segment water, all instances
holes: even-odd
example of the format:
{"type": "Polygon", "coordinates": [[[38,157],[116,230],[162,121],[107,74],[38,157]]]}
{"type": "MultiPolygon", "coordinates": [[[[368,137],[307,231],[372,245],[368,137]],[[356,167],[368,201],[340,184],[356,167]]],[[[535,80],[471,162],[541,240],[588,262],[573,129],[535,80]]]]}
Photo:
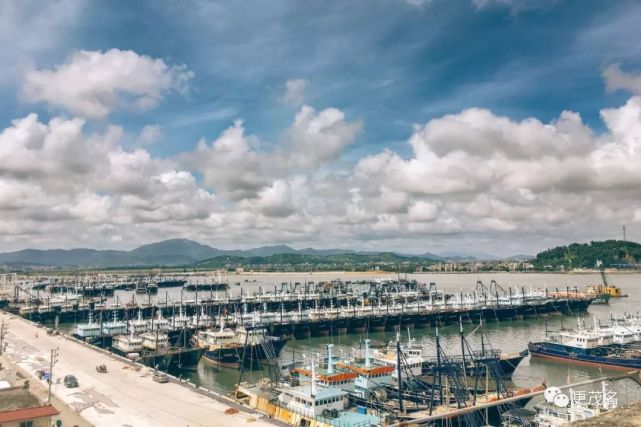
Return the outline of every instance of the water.
{"type": "MultiPolygon", "coordinates": [[[[406,278],[425,283],[436,282],[439,289],[449,293],[473,290],[478,279],[487,284],[493,279],[506,289],[510,286],[514,289],[525,287],[559,289],[576,286],[581,289],[588,285],[601,283],[600,274],[488,273],[476,274],[409,274],[406,278]]],[[[538,320],[506,321],[498,323],[489,319],[486,325],[486,333],[493,348],[501,348],[504,352],[516,352],[526,349],[528,341],[538,341],[543,337],[546,326],[551,330],[560,329],[562,322],[565,327],[574,327],[577,320],[569,316],[556,316],[538,320]]],[[[587,380],[618,372],[555,362],[527,357],[514,372],[513,381],[515,387],[531,387],[545,382],[549,385],[559,385],[587,380]]],[[[396,278],[396,275],[368,274],[304,273],[233,275],[229,277],[231,294],[239,294],[241,287],[246,292],[256,291],[261,285],[264,290],[270,290],[284,282],[327,281],[335,279],[351,280],[396,278]],[[241,286],[235,286],[235,282],[241,282],[241,286]]],[[[641,274],[612,274],[607,277],[611,283],[620,287],[630,297],[626,298],[611,299],[609,305],[596,305],[589,308],[589,316],[595,315],[603,321],[608,321],[611,315],[622,316],[626,313],[637,313],[641,305],[641,274]]],[[[323,353],[326,343],[335,343],[337,355],[340,349],[347,352],[362,345],[365,334],[309,338],[289,341],[280,355],[281,362],[292,361],[292,355],[323,353]]],[[[180,374],[201,385],[226,392],[231,391],[241,375],[238,370],[212,367],[201,361],[194,371],[184,371],[180,374]]],[[[460,344],[457,325],[439,329],[443,346],[448,354],[460,354],[460,344]]],[[[638,387],[626,380],[613,385],[621,404],[641,398],[638,387]]],[[[432,327],[414,329],[411,336],[433,343],[435,332],[432,327]]],[[[181,297],[180,289],[161,289],[156,299],[179,301],[181,297]]],[[[394,338],[394,332],[378,332],[367,335],[369,339],[387,342],[394,338]]],[[[116,296],[122,301],[129,301],[132,297],[132,291],[117,291],[116,296]]],[[[476,349],[480,348],[479,335],[470,335],[469,340],[476,349]]],[[[250,374],[255,379],[266,372],[243,373],[245,380],[250,374]]],[[[470,334],[478,325],[465,324],[466,334],[470,334]]],[[[195,294],[184,292],[181,298],[194,300],[195,294]]],[[[210,292],[201,292],[199,297],[207,298],[210,292]]]]}

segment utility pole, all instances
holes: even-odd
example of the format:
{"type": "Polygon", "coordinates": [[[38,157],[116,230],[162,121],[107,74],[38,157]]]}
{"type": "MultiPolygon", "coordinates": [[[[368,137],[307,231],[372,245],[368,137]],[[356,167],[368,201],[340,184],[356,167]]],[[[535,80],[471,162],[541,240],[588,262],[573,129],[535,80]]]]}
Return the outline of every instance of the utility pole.
{"type": "Polygon", "coordinates": [[[50,359],[49,381],[48,394],[48,401],[47,399],[48,404],[51,404],[51,389],[53,381],[53,368],[58,361],[58,348],[56,348],[51,350],[50,359]]]}
{"type": "Polygon", "coordinates": [[[6,344],[5,339],[7,335],[8,331],[8,323],[7,323],[3,320],[0,324],[0,354],[1,356],[4,352],[6,344]]]}
{"type": "Polygon", "coordinates": [[[622,227],[623,240],[625,243],[626,239],[626,227],[624,224],[622,227]]]}

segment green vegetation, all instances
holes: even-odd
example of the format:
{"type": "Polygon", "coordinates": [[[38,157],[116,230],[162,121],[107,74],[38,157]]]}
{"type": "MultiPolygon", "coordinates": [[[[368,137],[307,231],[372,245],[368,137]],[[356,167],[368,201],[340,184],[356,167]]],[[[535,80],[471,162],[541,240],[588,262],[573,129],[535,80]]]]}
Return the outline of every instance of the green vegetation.
{"type": "Polygon", "coordinates": [[[235,256],[219,256],[194,264],[199,269],[215,269],[224,268],[232,270],[237,268],[252,269],[259,269],[263,271],[323,271],[342,270],[351,271],[384,270],[389,271],[412,272],[418,267],[432,264],[434,261],[426,258],[403,256],[391,253],[369,254],[354,254],[350,253],[322,255],[293,254],[276,254],[268,256],[239,257],[235,256]]]}
{"type": "Polygon", "coordinates": [[[574,243],[568,246],[560,246],[537,254],[534,264],[536,269],[559,269],[562,267],[566,269],[581,268],[596,268],[597,261],[601,261],[603,266],[607,267],[617,264],[637,264],[641,262],[641,244],[634,242],[615,240],[607,240],[607,241],[584,243],[586,244],[574,243]]]}

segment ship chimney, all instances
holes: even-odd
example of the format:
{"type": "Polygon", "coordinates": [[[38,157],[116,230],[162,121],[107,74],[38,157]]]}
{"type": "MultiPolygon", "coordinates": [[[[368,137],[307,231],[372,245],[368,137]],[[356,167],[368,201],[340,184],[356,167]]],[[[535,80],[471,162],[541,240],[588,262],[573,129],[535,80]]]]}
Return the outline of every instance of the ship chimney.
{"type": "Polygon", "coordinates": [[[370,369],[371,365],[369,350],[370,339],[366,339],[365,342],[365,366],[370,369]]]}
{"type": "Polygon", "coordinates": [[[315,364],[314,359],[312,354],[311,359],[311,377],[312,375],[311,382],[311,396],[314,398],[317,392],[316,385],[316,377],[315,364]]]}
{"type": "Polygon", "coordinates": [[[328,359],[327,366],[327,373],[330,375],[334,373],[333,367],[332,352],[333,344],[328,344],[327,347],[327,355],[328,359]]]}

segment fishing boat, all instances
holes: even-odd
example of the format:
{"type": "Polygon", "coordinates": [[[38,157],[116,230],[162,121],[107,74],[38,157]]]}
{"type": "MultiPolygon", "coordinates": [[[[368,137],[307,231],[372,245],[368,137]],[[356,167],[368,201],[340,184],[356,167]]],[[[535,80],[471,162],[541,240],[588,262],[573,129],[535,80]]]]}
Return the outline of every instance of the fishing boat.
{"type": "Polygon", "coordinates": [[[128,322],[128,326],[131,332],[135,334],[139,334],[147,332],[149,327],[149,322],[143,319],[141,310],[139,310],[136,319],[130,320],[128,322]]]}
{"type": "Polygon", "coordinates": [[[101,326],[93,321],[93,313],[90,311],[88,315],[88,323],[81,323],[76,325],[72,334],[74,337],[85,340],[85,339],[97,337],[101,334],[101,326]]]}
{"type": "Polygon", "coordinates": [[[195,335],[193,340],[194,346],[205,349],[204,358],[208,362],[222,366],[235,368],[239,367],[244,363],[253,364],[269,358],[277,357],[287,341],[287,338],[270,336],[264,328],[251,328],[239,327],[234,330],[226,329],[221,321],[221,328],[217,331],[200,331],[195,335]]]}
{"type": "Polygon", "coordinates": [[[309,384],[299,385],[282,384],[278,387],[265,388],[255,384],[238,384],[235,396],[239,401],[246,402],[249,406],[271,414],[276,419],[289,425],[302,426],[322,425],[372,427],[381,425],[380,417],[369,414],[365,406],[350,407],[349,393],[341,388],[321,385],[316,372],[316,364],[312,359],[309,384]]]}
{"type": "Polygon", "coordinates": [[[140,336],[134,334],[133,329],[129,335],[120,335],[113,338],[112,347],[115,353],[119,354],[126,357],[130,356],[132,353],[137,355],[143,351],[144,347],[143,343],[144,339],[140,336]]]}
{"type": "Polygon", "coordinates": [[[127,334],[127,323],[123,321],[118,321],[118,312],[114,309],[113,315],[113,319],[111,322],[107,322],[103,323],[102,328],[102,334],[109,336],[111,336],[127,334]]]}
{"type": "Polygon", "coordinates": [[[199,329],[208,328],[214,325],[214,317],[206,313],[204,305],[201,305],[200,313],[196,312],[191,318],[190,323],[190,327],[195,329],[199,329]]]}
{"type": "Polygon", "coordinates": [[[226,328],[222,322],[219,330],[210,330],[200,331],[192,337],[193,346],[204,349],[203,360],[213,365],[234,368],[240,367],[241,360],[238,353],[239,349],[237,337],[236,333],[230,329],[226,328]]]}
{"type": "MultiPolygon", "coordinates": [[[[610,332],[601,333],[595,322],[594,329],[586,329],[579,321],[579,328],[575,330],[564,330],[558,333],[547,335],[544,340],[539,342],[530,342],[527,347],[532,356],[582,365],[604,367],[615,369],[641,369],[641,350],[628,344],[614,344],[614,333],[610,332]]],[[[623,332],[622,340],[628,339],[623,332]]]]}

